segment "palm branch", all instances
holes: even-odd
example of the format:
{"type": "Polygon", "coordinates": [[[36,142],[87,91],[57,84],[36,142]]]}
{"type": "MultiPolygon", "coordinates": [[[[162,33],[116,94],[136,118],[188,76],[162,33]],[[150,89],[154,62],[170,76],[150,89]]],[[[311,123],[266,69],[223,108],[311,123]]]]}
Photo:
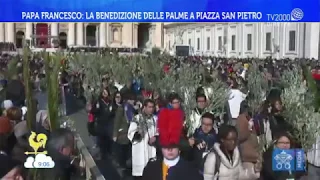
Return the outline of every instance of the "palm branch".
{"type": "Polygon", "coordinates": [[[303,85],[302,80],[302,68],[297,67],[289,71],[285,71],[281,77],[283,82],[287,82],[284,87],[284,90],[282,94],[282,99],[285,106],[284,115],[285,119],[293,128],[292,136],[300,143],[304,149],[310,149],[319,135],[320,122],[319,124],[320,113],[316,112],[313,106],[313,95],[307,91],[307,87],[303,85]]]}
{"type": "Polygon", "coordinates": [[[25,46],[23,49],[23,76],[25,88],[26,99],[26,103],[28,111],[27,116],[27,125],[30,130],[33,123],[34,120],[35,122],[34,115],[34,108],[32,94],[32,87],[30,79],[30,62],[29,60],[31,53],[29,48],[25,46]]]}
{"type": "Polygon", "coordinates": [[[46,78],[48,98],[48,110],[51,130],[53,130],[57,128],[59,128],[59,104],[60,100],[59,93],[60,89],[59,84],[59,78],[60,66],[61,66],[60,62],[63,57],[60,53],[58,53],[51,55],[48,53],[44,51],[42,55],[44,59],[45,64],[46,78]]]}

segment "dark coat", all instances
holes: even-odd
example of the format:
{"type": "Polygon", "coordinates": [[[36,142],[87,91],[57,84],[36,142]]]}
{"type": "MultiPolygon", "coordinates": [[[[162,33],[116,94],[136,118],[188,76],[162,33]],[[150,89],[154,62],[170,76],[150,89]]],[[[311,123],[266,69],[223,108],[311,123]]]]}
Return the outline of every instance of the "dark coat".
{"type": "Polygon", "coordinates": [[[135,93],[132,86],[130,88],[125,85],[120,91],[121,96],[125,99],[129,98],[127,96],[130,94],[135,94],[135,93]]]}
{"type": "Polygon", "coordinates": [[[17,142],[12,150],[11,155],[15,160],[20,162],[23,163],[26,161],[27,157],[27,155],[25,155],[25,152],[28,151],[32,152],[33,150],[30,146],[28,140],[28,136],[30,135],[27,135],[17,138],[17,142]]]}
{"type": "Polygon", "coordinates": [[[122,144],[129,144],[130,141],[129,140],[127,137],[127,135],[130,123],[127,116],[125,111],[125,107],[123,106],[121,106],[117,108],[114,121],[113,133],[113,137],[116,137],[117,139],[117,143],[122,144]]]}
{"type": "Polygon", "coordinates": [[[193,156],[192,158],[197,168],[202,168],[203,164],[203,156],[202,156],[206,149],[199,149],[198,150],[197,145],[203,141],[207,144],[207,150],[210,150],[217,141],[217,135],[213,128],[208,134],[207,134],[202,131],[201,128],[197,128],[193,136],[196,140],[196,142],[192,149],[193,156]]]}
{"type": "Polygon", "coordinates": [[[24,86],[21,81],[17,80],[11,80],[8,84],[6,94],[7,97],[6,98],[12,101],[14,105],[19,106],[20,106],[24,105],[25,97],[25,90],[24,86]]]}
{"type": "Polygon", "coordinates": [[[97,124],[96,128],[97,127],[96,132],[98,136],[110,136],[112,133],[112,128],[109,127],[113,126],[113,122],[115,114],[115,111],[116,109],[111,102],[106,102],[100,98],[96,104],[94,104],[91,111],[94,115],[97,124]],[[99,108],[97,108],[97,104],[98,104],[99,104],[99,108]]]}
{"type": "Polygon", "coordinates": [[[293,129],[293,128],[290,124],[286,122],[282,116],[278,115],[267,115],[269,116],[259,115],[259,114],[254,117],[254,124],[255,130],[258,136],[265,133],[264,130],[264,122],[263,124],[264,119],[268,119],[270,124],[270,129],[272,133],[272,137],[274,138],[275,134],[278,132],[282,132],[284,131],[292,133],[293,129]]]}
{"type": "Polygon", "coordinates": [[[48,149],[49,156],[51,156],[53,161],[55,162],[55,164],[54,168],[50,169],[44,169],[45,173],[44,172],[45,178],[45,179],[52,180],[70,180],[72,176],[76,171],[76,170],[75,166],[71,164],[71,158],[63,155],[60,153],[54,150],[48,149]]]}
{"type": "Polygon", "coordinates": [[[17,142],[17,139],[14,133],[11,133],[8,138],[7,141],[6,146],[7,144],[5,151],[7,153],[10,155],[12,154],[13,149],[17,142]]]}
{"type": "MultiPolygon", "coordinates": [[[[180,160],[176,166],[171,167],[169,170],[169,174],[167,178],[167,180],[203,180],[203,178],[195,167],[190,163],[181,159],[180,160]]],[[[162,163],[163,163],[162,159],[159,159],[155,160],[150,160],[145,168],[143,173],[142,180],[163,180],[162,169],[162,163]]]]}
{"type": "Polygon", "coordinates": [[[4,89],[0,90],[0,102],[4,102],[2,101],[6,100],[6,91],[7,90],[4,89]]]}
{"type": "Polygon", "coordinates": [[[20,164],[20,163],[14,160],[9,156],[4,154],[0,154],[0,178],[2,178],[4,176],[15,167],[22,164],[20,164]]]}

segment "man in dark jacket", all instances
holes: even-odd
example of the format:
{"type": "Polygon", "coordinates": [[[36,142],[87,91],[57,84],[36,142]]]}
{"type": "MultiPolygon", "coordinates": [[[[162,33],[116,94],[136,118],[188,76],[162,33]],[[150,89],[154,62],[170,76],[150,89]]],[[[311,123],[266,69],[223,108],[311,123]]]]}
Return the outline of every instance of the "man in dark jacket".
{"type": "Polygon", "coordinates": [[[110,126],[112,126],[115,114],[115,110],[116,110],[113,106],[109,96],[110,94],[109,90],[105,89],[98,101],[92,107],[91,113],[96,117],[97,125],[95,130],[96,132],[98,142],[97,142],[100,149],[100,152],[103,159],[104,159],[108,156],[107,155],[112,153],[112,145],[113,143],[111,134],[112,134],[110,126]],[[107,94],[106,96],[103,94],[107,94]]]}
{"type": "MultiPolygon", "coordinates": [[[[133,85],[133,81],[131,78],[120,91],[120,92],[122,95],[123,96],[128,96],[126,95],[134,94],[133,85]]],[[[123,97],[125,98],[127,97],[123,97]]]]}
{"type": "Polygon", "coordinates": [[[56,163],[55,164],[54,168],[50,169],[45,169],[45,179],[52,180],[70,180],[72,175],[76,170],[75,165],[71,164],[72,160],[71,157],[72,153],[74,150],[74,137],[73,133],[69,130],[67,129],[61,128],[54,131],[50,134],[50,138],[48,142],[47,148],[49,156],[51,156],[52,160],[56,163]]]}
{"type": "Polygon", "coordinates": [[[17,76],[14,76],[11,81],[7,84],[6,95],[7,96],[6,98],[12,101],[15,106],[23,106],[26,98],[25,97],[25,89],[23,83],[19,80],[17,76]]]}

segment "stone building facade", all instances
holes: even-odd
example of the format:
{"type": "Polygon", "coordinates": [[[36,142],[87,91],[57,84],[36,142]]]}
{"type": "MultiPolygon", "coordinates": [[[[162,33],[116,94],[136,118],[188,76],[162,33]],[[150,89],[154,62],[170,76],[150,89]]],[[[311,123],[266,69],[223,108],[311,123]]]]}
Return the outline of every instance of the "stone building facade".
{"type": "Polygon", "coordinates": [[[59,43],[62,48],[73,46],[119,47],[138,48],[143,48],[158,47],[164,50],[174,53],[176,45],[186,45],[190,46],[190,52],[195,55],[207,55],[233,57],[262,57],[272,56],[275,58],[282,58],[286,57],[290,58],[301,57],[318,59],[320,46],[319,45],[320,23],[0,23],[0,42],[10,42],[15,43],[17,48],[21,48],[24,39],[30,40],[32,47],[52,47],[57,46],[53,40],[59,40],[59,43]]]}
{"type": "Polygon", "coordinates": [[[139,23],[66,23],[0,23],[0,42],[11,42],[16,44],[17,48],[21,48],[24,39],[30,40],[31,44],[35,47],[47,47],[47,48],[55,46],[53,43],[53,39],[59,40],[60,46],[64,47],[71,46],[86,46],[109,47],[122,47],[143,48],[156,46],[161,48],[163,41],[161,34],[163,34],[162,29],[162,23],[139,23]]]}
{"type": "Polygon", "coordinates": [[[258,57],[263,58],[268,56],[272,56],[275,58],[295,58],[297,57],[314,58],[318,59],[319,53],[319,43],[320,23],[182,23],[165,23],[165,48],[169,51],[174,51],[176,45],[189,45],[191,53],[198,55],[208,55],[232,57],[258,57]]]}

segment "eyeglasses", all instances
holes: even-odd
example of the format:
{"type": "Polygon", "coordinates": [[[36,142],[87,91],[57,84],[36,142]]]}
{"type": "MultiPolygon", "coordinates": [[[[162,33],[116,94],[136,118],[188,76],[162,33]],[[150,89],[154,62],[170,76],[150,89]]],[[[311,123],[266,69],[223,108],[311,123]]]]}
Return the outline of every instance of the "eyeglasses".
{"type": "Polygon", "coordinates": [[[202,123],[202,125],[209,127],[213,126],[213,124],[211,123],[202,123]]]}
{"type": "Polygon", "coordinates": [[[121,96],[117,96],[114,98],[121,98],[121,96]]]}
{"type": "Polygon", "coordinates": [[[277,141],[277,144],[290,145],[290,142],[283,142],[279,141],[278,143],[277,141]]]}
{"type": "Polygon", "coordinates": [[[202,101],[196,101],[199,103],[205,103],[207,101],[204,100],[202,101]]]}
{"type": "Polygon", "coordinates": [[[171,103],[173,104],[180,104],[180,101],[175,101],[173,102],[171,103]]]}

